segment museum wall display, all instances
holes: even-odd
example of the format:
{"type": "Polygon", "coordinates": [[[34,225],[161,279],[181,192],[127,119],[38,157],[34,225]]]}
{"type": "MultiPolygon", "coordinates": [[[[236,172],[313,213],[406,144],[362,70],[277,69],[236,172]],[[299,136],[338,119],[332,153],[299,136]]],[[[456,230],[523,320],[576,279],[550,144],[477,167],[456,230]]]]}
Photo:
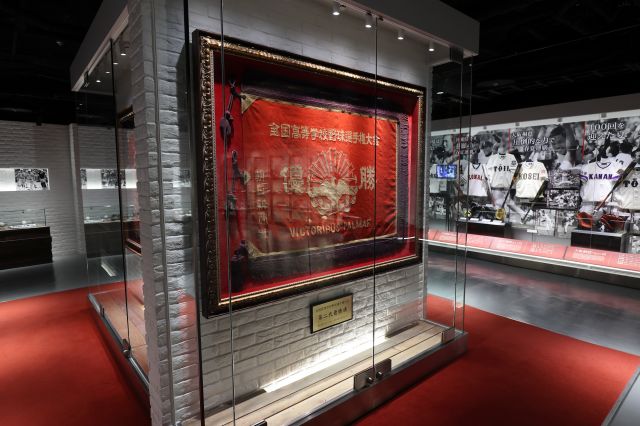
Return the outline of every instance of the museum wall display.
{"type": "Polygon", "coordinates": [[[69,189],[73,187],[70,139],[70,126],[3,121],[0,124],[0,188],[0,221],[7,226],[44,226],[44,218],[34,221],[30,214],[24,214],[25,211],[46,211],[46,225],[51,238],[49,250],[54,259],[75,254],[80,250],[77,223],[79,216],[75,209],[76,199],[69,189]]]}
{"type": "Polygon", "coordinates": [[[431,174],[430,188],[432,215],[438,225],[431,235],[436,242],[447,240],[453,223],[464,224],[469,233],[500,238],[492,241],[478,236],[469,236],[466,245],[473,247],[565,261],[588,267],[599,267],[630,272],[640,270],[640,227],[638,178],[640,174],[640,115],[636,110],[561,119],[539,120],[532,124],[513,127],[495,125],[489,130],[474,128],[469,132],[442,131],[434,132],[433,163],[455,166],[465,197],[457,197],[448,190],[455,180],[431,174]],[[447,206],[454,202],[462,203],[466,214],[457,218],[447,217],[447,206]],[[444,233],[437,236],[437,228],[444,233]],[[456,146],[465,147],[457,152],[456,146]]]}

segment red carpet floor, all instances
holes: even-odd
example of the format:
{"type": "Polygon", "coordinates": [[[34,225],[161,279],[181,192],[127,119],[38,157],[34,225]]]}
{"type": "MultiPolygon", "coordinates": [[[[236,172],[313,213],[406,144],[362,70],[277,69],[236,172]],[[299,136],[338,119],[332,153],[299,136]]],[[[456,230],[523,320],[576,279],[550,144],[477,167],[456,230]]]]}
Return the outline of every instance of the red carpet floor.
{"type": "Polygon", "coordinates": [[[114,361],[91,315],[86,288],[9,302],[0,303],[0,426],[77,425],[107,426],[145,425],[150,424],[148,408],[143,407],[129,387],[114,361]]]}
{"type": "Polygon", "coordinates": [[[464,356],[358,422],[358,426],[387,425],[413,425],[446,426],[469,425],[565,426],[574,425],[579,426],[600,425],[640,363],[637,357],[584,342],[472,308],[466,307],[465,327],[469,332],[469,350],[464,356]]]}

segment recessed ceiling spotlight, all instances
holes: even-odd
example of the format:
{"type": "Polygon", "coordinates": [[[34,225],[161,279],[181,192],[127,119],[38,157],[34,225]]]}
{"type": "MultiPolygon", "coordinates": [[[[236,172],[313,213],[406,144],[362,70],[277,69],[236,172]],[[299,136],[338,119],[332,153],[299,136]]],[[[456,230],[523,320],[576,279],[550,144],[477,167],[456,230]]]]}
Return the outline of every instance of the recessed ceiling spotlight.
{"type": "Polygon", "coordinates": [[[105,74],[109,74],[112,72],[108,70],[107,71],[106,69],[105,74]]]}
{"type": "Polygon", "coordinates": [[[98,78],[96,78],[95,82],[97,83],[101,83],[101,80],[98,78]]]}
{"type": "Polygon", "coordinates": [[[332,15],[337,16],[339,16],[341,12],[340,11],[341,7],[342,7],[339,2],[335,1],[333,2],[332,11],[332,15]]]}
{"type": "Polygon", "coordinates": [[[118,63],[119,62],[115,61],[114,60],[113,65],[118,65],[118,63]]]}
{"type": "Polygon", "coordinates": [[[397,38],[399,40],[404,40],[404,35],[405,37],[404,31],[403,29],[399,29],[398,31],[397,38]]]}
{"type": "Polygon", "coordinates": [[[445,93],[442,91],[437,91],[436,93],[437,95],[441,95],[445,93]]]}
{"type": "Polygon", "coordinates": [[[365,28],[369,29],[373,27],[373,17],[371,13],[369,11],[366,15],[365,20],[365,28]]]}
{"type": "Polygon", "coordinates": [[[435,52],[435,49],[433,41],[430,41],[429,44],[428,51],[431,52],[435,52]]]}
{"type": "Polygon", "coordinates": [[[129,47],[129,42],[124,40],[125,39],[120,39],[118,43],[118,47],[120,52],[120,56],[125,56],[128,54],[126,53],[129,47]]]}

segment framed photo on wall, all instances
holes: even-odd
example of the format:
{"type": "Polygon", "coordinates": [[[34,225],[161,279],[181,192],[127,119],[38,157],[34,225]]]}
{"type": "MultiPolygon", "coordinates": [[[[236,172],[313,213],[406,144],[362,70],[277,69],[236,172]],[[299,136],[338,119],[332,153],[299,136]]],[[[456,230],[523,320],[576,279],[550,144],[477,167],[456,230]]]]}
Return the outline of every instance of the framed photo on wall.
{"type": "Polygon", "coordinates": [[[15,181],[16,191],[34,191],[49,190],[50,188],[48,168],[15,168],[15,181]]]}
{"type": "Polygon", "coordinates": [[[421,246],[418,242],[422,210],[425,109],[426,89],[228,38],[196,30],[194,34],[196,98],[197,183],[203,311],[206,315],[214,315],[333,285],[368,275],[421,261],[421,246]]]}

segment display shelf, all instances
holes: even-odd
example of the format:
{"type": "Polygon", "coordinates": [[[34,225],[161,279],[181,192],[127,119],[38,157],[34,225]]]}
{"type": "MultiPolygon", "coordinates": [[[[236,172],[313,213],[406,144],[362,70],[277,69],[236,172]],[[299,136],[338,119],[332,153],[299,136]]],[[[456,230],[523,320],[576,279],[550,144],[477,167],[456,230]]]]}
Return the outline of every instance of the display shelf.
{"type": "Polygon", "coordinates": [[[512,224],[497,220],[476,220],[463,218],[459,218],[458,223],[458,229],[464,232],[465,226],[468,233],[473,234],[508,238],[512,236],[511,225],[512,224]]]}
{"type": "Polygon", "coordinates": [[[0,231],[10,229],[19,229],[43,227],[47,225],[46,214],[46,209],[27,209],[5,210],[0,211],[0,231]]]}
{"type": "Polygon", "coordinates": [[[620,252],[624,252],[626,249],[628,241],[628,236],[627,232],[605,232],[585,230],[579,230],[577,229],[572,231],[571,236],[571,245],[577,247],[581,247],[620,252]]]}
{"type": "MultiPolygon", "coordinates": [[[[93,223],[99,223],[119,221],[120,219],[120,207],[115,203],[114,205],[102,205],[84,206],[84,224],[93,223]]],[[[123,209],[123,221],[130,221],[139,220],[139,215],[137,210],[134,205],[130,205],[123,209]]]]}
{"type": "MultiPolygon", "coordinates": [[[[255,397],[239,403],[235,407],[236,423],[246,425],[258,424],[263,420],[270,424],[292,424],[326,403],[336,400],[352,391],[354,384],[354,375],[372,366],[371,349],[366,349],[344,361],[274,391],[262,393],[255,397]]],[[[400,367],[439,345],[442,340],[443,327],[426,321],[420,321],[414,326],[388,339],[380,345],[376,346],[376,358],[381,360],[390,357],[393,369],[400,367]]],[[[227,408],[211,414],[205,419],[205,425],[232,425],[234,412],[231,408],[227,408]]],[[[193,420],[183,423],[187,426],[199,425],[201,420],[193,420]]]]}
{"type": "Polygon", "coordinates": [[[556,244],[503,238],[468,235],[452,232],[431,230],[429,234],[428,241],[430,246],[447,249],[466,250],[471,253],[478,253],[491,256],[491,259],[508,258],[539,264],[547,270],[551,270],[552,266],[566,267],[575,270],[593,271],[603,274],[633,278],[625,282],[634,283],[636,287],[640,285],[637,280],[640,276],[640,255],[579,247],[569,247],[556,244]]]}

